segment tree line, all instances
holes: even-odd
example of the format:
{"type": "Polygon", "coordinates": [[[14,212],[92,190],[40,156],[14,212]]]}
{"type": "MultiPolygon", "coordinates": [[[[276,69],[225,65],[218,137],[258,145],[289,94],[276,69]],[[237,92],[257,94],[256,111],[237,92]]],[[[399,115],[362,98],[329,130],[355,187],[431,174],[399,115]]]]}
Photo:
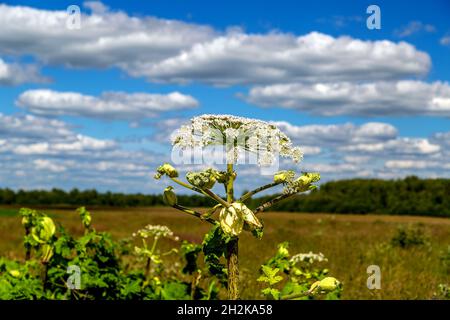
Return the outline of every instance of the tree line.
{"type": "MultiPolygon", "coordinates": [[[[364,179],[356,179],[333,181],[322,184],[319,188],[307,194],[302,194],[274,206],[272,210],[295,212],[357,213],[358,214],[376,213],[381,214],[410,215],[450,216],[450,179],[422,179],[412,176],[404,179],[394,180],[364,179]]],[[[77,189],[66,191],[60,189],[44,190],[16,191],[7,189],[0,189],[0,205],[35,206],[95,206],[118,207],[157,206],[164,205],[162,195],[154,194],[130,194],[106,192],[102,193],[95,190],[87,190],[81,191],[77,189]]],[[[198,195],[178,195],[178,200],[181,204],[192,207],[212,206],[213,202],[205,197],[198,195]]],[[[248,200],[248,205],[253,208],[270,197],[261,197],[248,200]]]]}

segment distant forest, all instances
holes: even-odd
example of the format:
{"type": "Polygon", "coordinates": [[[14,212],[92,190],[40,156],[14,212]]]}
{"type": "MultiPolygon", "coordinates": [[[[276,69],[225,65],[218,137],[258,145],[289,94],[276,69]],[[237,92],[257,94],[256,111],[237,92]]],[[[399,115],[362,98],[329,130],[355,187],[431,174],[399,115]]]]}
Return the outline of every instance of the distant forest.
{"type": "MultiPolygon", "coordinates": [[[[450,179],[420,179],[414,176],[399,180],[357,179],[333,181],[322,184],[319,188],[308,194],[302,194],[274,206],[272,210],[282,211],[299,212],[354,213],[364,214],[371,213],[401,215],[416,215],[443,216],[450,217],[450,179]]],[[[107,193],[100,193],[95,190],[88,190],[82,191],[75,189],[68,192],[59,189],[26,191],[22,190],[15,191],[8,189],[0,189],[0,205],[31,206],[90,206],[123,207],[156,206],[164,205],[161,195],[129,194],[105,192],[107,193]]],[[[186,206],[195,207],[211,206],[212,202],[204,197],[196,195],[178,195],[178,202],[186,206]]],[[[253,208],[270,197],[262,197],[247,200],[249,207],[253,208]]]]}

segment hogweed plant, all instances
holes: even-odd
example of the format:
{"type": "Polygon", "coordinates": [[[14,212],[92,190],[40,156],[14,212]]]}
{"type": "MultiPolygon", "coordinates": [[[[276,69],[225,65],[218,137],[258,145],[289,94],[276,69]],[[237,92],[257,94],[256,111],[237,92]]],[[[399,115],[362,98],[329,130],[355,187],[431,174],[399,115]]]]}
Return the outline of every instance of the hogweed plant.
{"type": "Polygon", "coordinates": [[[273,181],[246,193],[236,200],[234,193],[234,184],[237,178],[237,173],[234,166],[244,159],[256,159],[255,164],[265,168],[278,162],[278,157],[290,158],[294,163],[299,163],[303,159],[303,154],[300,148],[293,145],[289,137],[278,129],[275,125],[263,121],[227,115],[205,115],[192,118],[190,125],[184,125],[176,131],[172,138],[173,147],[195,154],[209,147],[220,148],[224,151],[225,167],[223,171],[209,167],[201,171],[191,171],[186,174],[186,181],[179,180],[179,173],[171,164],[166,163],[157,168],[155,179],[166,176],[178,185],[203,195],[213,200],[216,204],[203,213],[179,204],[173,186],[168,186],[164,191],[164,203],[213,225],[212,229],[205,237],[203,248],[205,256],[205,261],[209,266],[211,272],[219,277],[225,277],[229,299],[239,299],[239,276],[238,259],[239,237],[242,232],[248,231],[258,238],[262,238],[263,230],[263,224],[257,216],[277,203],[299,193],[308,191],[317,187],[313,184],[320,179],[319,173],[302,173],[298,174],[292,170],[279,171],[273,174],[273,181]],[[253,211],[246,206],[246,201],[256,194],[280,185],[284,186],[281,194],[266,202],[262,203],[253,211]],[[222,197],[211,190],[215,184],[223,184],[225,191],[226,197],[222,197]],[[220,265],[220,257],[225,257],[227,265],[220,265]],[[218,218],[213,217],[218,210],[218,218]]]}

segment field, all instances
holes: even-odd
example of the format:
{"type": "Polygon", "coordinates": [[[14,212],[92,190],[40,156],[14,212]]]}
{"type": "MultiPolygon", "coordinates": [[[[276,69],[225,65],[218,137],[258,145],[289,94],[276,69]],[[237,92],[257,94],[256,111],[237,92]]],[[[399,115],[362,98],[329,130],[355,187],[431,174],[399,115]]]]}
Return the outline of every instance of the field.
{"type": "MultiPolygon", "coordinates": [[[[300,214],[271,212],[260,214],[266,226],[263,240],[257,240],[247,234],[243,235],[240,244],[241,290],[243,299],[260,299],[260,285],[256,280],[256,274],[259,266],[275,252],[277,243],[289,240],[291,253],[304,252],[322,252],[329,260],[327,267],[332,275],[341,280],[344,286],[342,299],[431,299],[436,297],[439,283],[449,283],[448,269],[440,258],[445,254],[450,243],[450,219],[425,217],[361,215],[300,214]],[[411,225],[424,230],[426,243],[405,248],[388,245],[401,225],[411,225]],[[367,267],[374,264],[381,267],[381,290],[369,290],[366,285],[368,275],[366,271],[367,267]]],[[[209,225],[203,224],[196,219],[182,214],[171,208],[152,208],[122,209],[92,209],[93,225],[97,230],[111,232],[116,239],[128,237],[136,230],[147,224],[163,224],[168,226],[182,239],[196,242],[200,242],[209,225]]],[[[19,218],[11,208],[0,209],[0,256],[23,259],[22,239],[23,233],[19,218]]],[[[82,230],[77,213],[67,210],[45,210],[49,215],[64,226],[69,232],[82,235],[82,230]]]]}

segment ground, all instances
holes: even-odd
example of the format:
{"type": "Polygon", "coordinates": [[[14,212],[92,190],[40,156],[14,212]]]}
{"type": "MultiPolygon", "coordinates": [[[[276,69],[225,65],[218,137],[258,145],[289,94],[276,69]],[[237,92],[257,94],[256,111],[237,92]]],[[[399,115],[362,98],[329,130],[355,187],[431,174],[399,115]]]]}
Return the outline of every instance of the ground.
{"type": "MultiPolygon", "coordinates": [[[[437,295],[439,283],[449,283],[448,270],[441,258],[450,244],[450,219],[442,218],[400,216],[309,214],[269,212],[260,214],[266,227],[263,240],[257,240],[248,234],[242,235],[240,243],[241,293],[243,298],[261,298],[260,293],[261,285],[256,281],[259,265],[276,252],[276,244],[289,240],[291,253],[306,252],[322,252],[329,260],[326,266],[330,271],[331,275],[341,280],[344,286],[342,299],[431,299],[437,295]],[[392,247],[388,245],[400,225],[421,226],[426,234],[427,244],[408,248],[392,247]],[[381,290],[369,290],[366,285],[368,276],[366,270],[369,265],[378,265],[381,269],[381,290]]],[[[197,219],[169,208],[135,208],[131,209],[91,209],[94,227],[100,231],[108,231],[117,239],[128,237],[135,231],[147,224],[160,224],[167,225],[182,239],[196,242],[200,242],[209,225],[201,222],[197,219]]],[[[0,256],[23,259],[22,237],[23,233],[19,217],[15,215],[16,209],[4,208],[0,210],[0,256]]],[[[50,209],[45,211],[71,233],[82,234],[82,228],[77,214],[72,210],[60,210],[50,209]]],[[[165,246],[174,245],[166,241],[165,246]]]]}

